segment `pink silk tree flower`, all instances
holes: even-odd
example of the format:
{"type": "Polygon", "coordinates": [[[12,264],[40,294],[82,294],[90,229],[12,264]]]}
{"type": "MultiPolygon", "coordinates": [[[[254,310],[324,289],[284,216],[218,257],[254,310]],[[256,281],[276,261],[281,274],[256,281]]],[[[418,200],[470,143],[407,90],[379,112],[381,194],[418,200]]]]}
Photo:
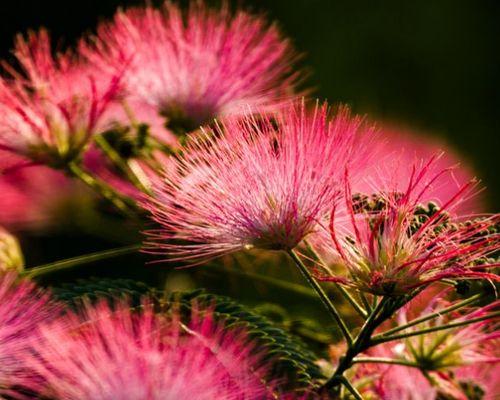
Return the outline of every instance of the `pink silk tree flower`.
{"type": "MultiPolygon", "coordinates": [[[[371,169],[364,172],[365,179],[359,180],[353,185],[353,193],[363,193],[372,191],[376,188],[381,191],[397,182],[407,182],[410,177],[412,170],[411,166],[420,160],[430,158],[437,154],[442,154],[432,165],[428,174],[437,173],[453,165],[452,170],[441,179],[438,185],[434,185],[426,191],[424,200],[438,200],[442,202],[452,197],[459,188],[470,181],[475,177],[474,171],[469,163],[443,140],[408,129],[390,124],[378,124],[380,137],[374,150],[378,162],[371,169]]],[[[463,213],[480,212],[485,211],[482,196],[477,195],[463,200],[457,207],[457,211],[463,213]]]]}
{"type": "Polygon", "coordinates": [[[215,322],[209,310],[195,312],[190,323],[184,324],[176,314],[172,319],[154,313],[148,304],[134,312],[127,303],[121,303],[111,308],[105,302],[92,306],[86,306],[82,315],[71,314],[40,328],[42,339],[33,343],[35,353],[27,360],[27,364],[44,379],[46,390],[42,393],[51,397],[69,400],[91,399],[100,400],[162,400],[166,399],[185,400],[227,400],[268,399],[270,389],[260,381],[264,370],[255,348],[241,331],[227,329],[222,325],[215,322]]]}
{"type": "Polygon", "coordinates": [[[460,187],[452,197],[439,205],[432,203],[424,206],[422,202],[426,197],[426,192],[436,184],[448,170],[430,174],[435,157],[427,162],[415,167],[407,183],[367,198],[352,195],[350,183],[346,183],[344,202],[338,202],[332,213],[329,229],[332,243],[330,257],[334,259],[334,264],[344,267],[348,273],[348,277],[338,276],[328,268],[317,278],[327,281],[337,281],[377,295],[402,295],[417,287],[446,278],[455,279],[466,279],[483,278],[499,280],[498,275],[486,271],[499,264],[488,258],[500,249],[500,235],[496,232],[500,217],[496,215],[458,216],[455,211],[462,201],[472,195],[475,189],[475,182],[470,182],[460,187]]]}
{"type": "Polygon", "coordinates": [[[150,6],[119,11],[112,22],[100,24],[96,36],[81,43],[81,52],[95,65],[103,71],[113,74],[125,63],[129,64],[125,79],[130,101],[148,105],[167,119],[167,124],[173,133],[189,132],[216,117],[243,113],[247,105],[273,111],[293,95],[297,76],[290,68],[296,56],[289,43],[274,25],[268,25],[265,20],[242,11],[232,13],[226,3],[220,9],[210,9],[201,1],[192,1],[187,12],[167,0],[159,10],[150,6]]]}
{"type": "Polygon", "coordinates": [[[27,370],[22,361],[30,350],[30,343],[36,339],[36,331],[39,324],[54,317],[58,308],[50,299],[48,294],[38,289],[31,282],[19,280],[18,275],[12,272],[7,272],[0,275],[0,397],[9,396],[15,396],[14,389],[21,386],[32,387],[37,385],[39,381],[27,370]]]}
{"type": "Polygon", "coordinates": [[[107,78],[98,75],[96,71],[70,52],[53,55],[48,34],[44,29],[36,33],[30,32],[26,39],[21,36],[17,37],[14,53],[23,71],[18,73],[14,68],[4,64],[12,78],[0,80],[0,147],[28,158],[35,162],[48,164],[54,167],[60,167],[79,157],[93,135],[103,129],[103,115],[118,93],[121,73],[117,73],[107,78]]]}
{"type": "Polygon", "coordinates": [[[366,158],[363,144],[358,141],[360,131],[372,129],[364,125],[361,118],[351,117],[347,109],[342,108],[330,119],[326,103],[309,111],[302,102],[290,106],[274,117],[249,115],[244,118],[228,118],[214,129],[193,137],[174,169],[170,166],[162,181],[155,185],[155,195],[145,202],[144,206],[151,211],[153,219],[162,227],[149,233],[150,242],[145,246],[148,251],[169,256],[169,260],[180,260],[196,263],[245,248],[257,248],[275,250],[290,250],[316,229],[318,223],[330,208],[333,201],[339,194],[345,168],[357,168],[366,158]]]}

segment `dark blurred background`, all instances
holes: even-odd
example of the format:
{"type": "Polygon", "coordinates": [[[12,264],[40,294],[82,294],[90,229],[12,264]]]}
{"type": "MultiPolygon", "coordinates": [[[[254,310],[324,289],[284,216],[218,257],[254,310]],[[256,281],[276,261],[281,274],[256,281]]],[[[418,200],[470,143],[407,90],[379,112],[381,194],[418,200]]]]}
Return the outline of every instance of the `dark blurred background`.
{"type": "MultiPolygon", "coordinates": [[[[471,163],[488,189],[489,209],[497,210],[500,197],[499,140],[500,124],[500,0],[435,0],[431,1],[369,0],[239,0],[234,3],[268,15],[270,19],[276,20],[304,56],[302,64],[310,73],[307,84],[315,89],[315,96],[349,104],[358,112],[368,113],[375,117],[403,123],[419,130],[443,137],[471,163]]],[[[98,20],[112,16],[117,6],[142,3],[135,0],[91,0],[81,1],[35,0],[2,0],[0,4],[0,56],[8,57],[14,34],[42,25],[48,28],[63,45],[70,44],[83,32],[93,29],[98,20]]]]}

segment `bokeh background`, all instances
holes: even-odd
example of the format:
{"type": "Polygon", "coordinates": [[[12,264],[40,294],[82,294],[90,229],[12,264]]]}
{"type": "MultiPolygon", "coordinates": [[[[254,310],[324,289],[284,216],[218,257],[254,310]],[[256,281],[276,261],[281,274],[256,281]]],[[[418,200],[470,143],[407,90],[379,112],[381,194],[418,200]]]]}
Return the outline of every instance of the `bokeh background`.
{"type": "MultiPolygon", "coordinates": [[[[356,112],[369,114],[373,118],[405,125],[415,130],[439,137],[461,154],[466,163],[470,163],[487,188],[488,209],[499,212],[500,188],[500,112],[500,0],[443,0],[421,1],[383,0],[234,0],[234,4],[265,14],[279,24],[303,56],[299,66],[309,72],[304,86],[313,87],[315,96],[349,104],[356,112]]],[[[317,299],[304,291],[303,285],[294,294],[275,284],[283,279],[298,286],[304,283],[286,259],[268,260],[246,254],[230,257],[216,265],[178,271],[161,264],[144,264],[151,259],[141,254],[128,256],[84,266],[74,270],[49,275],[46,279],[48,284],[59,285],[63,282],[74,286],[77,279],[98,276],[138,279],[159,287],[166,285],[173,289],[204,287],[215,293],[231,295],[246,303],[255,302],[256,298],[287,310],[295,316],[286,323],[299,328],[308,317],[318,314],[312,323],[329,319],[318,306],[317,299]],[[263,281],[247,274],[259,273],[275,282],[263,281]],[[224,271],[222,263],[231,267],[224,271]]],[[[99,20],[111,17],[117,7],[143,3],[135,0],[0,0],[0,57],[8,60],[14,34],[43,26],[48,27],[59,47],[71,46],[83,32],[92,31],[99,20]]],[[[77,204],[64,219],[57,220],[55,232],[19,232],[28,267],[100,250],[140,242],[138,227],[125,224],[101,213],[82,209],[77,204]]]]}
{"type": "MultiPolygon", "coordinates": [[[[412,127],[416,130],[439,136],[461,153],[465,161],[471,163],[486,187],[490,211],[497,211],[500,198],[500,171],[498,159],[500,155],[500,2],[496,0],[435,0],[429,1],[367,0],[238,0],[232,3],[266,14],[280,25],[303,55],[302,66],[309,71],[308,85],[314,88],[317,97],[350,104],[355,111],[412,127]]],[[[70,44],[83,32],[93,29],[98,20],[111,16],[117,7],[142,3],[136,0],[97,0],[75,1],[51,0],[1,0],[0,5],[0,56],[8,56],[14,33],[44,25],[59,39],[62,46],[70,44]]]]}

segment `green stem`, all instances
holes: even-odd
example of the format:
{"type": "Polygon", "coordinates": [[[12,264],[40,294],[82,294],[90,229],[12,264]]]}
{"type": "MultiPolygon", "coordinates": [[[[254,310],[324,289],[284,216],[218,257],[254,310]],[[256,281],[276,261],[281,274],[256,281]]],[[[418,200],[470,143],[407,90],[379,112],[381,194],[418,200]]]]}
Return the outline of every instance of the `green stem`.
{"type": "Polygon", "coordinates": [[[294,251],[292,250],[287,252],[299,269],[307,281],[310,285],[315,291],[339,327],[348,344],[349,348],[352,344],[352,338],[347,326],[339,313],[334,305],[330,300],[322,288],[319,284],[314,278],[311,274],[308,269],[294,251]]]}
{"type": "MultiPolygon", "coordinates": [[[[367,318],[368,316],[367,312],[362,308],[356,300],[343,286],[336,282],[333,282],[336,288],[342,295],[351,305],[355,310],[358,314],[364,318],[367,318]]],[[[315,256],[318,261],[322,266],[326,267],[326,264],[310,243],[306,241],[306,245],[309,251],[315,256]]]]}
{"type": "Polygon", "coordinates": [[[338,377],[339,381],[340,382],[346,387],[356,400],[363,400],[363,398],[357,389],[350,383],[348,379],[343,376],[338,377]]]}
{"type": "Polygon", "coordinates": [[[85,171],[78,165],[72,162],[68,167],[70,174],[78,178],[88,186],[98,193],[112,204],[119,210],[127,216],[136,218],[136,216],[133,211],[137,208],[136,204],[130,199],[125,197],[118,193],[107,183],[97,179],[85,171]]]}
{"type": "Polygon", "coordinates": [[[344,372],[352,366],[352,362],[355,357],[370,347],[371,343],[370,338],[377,327],[390,316],[392,311],[388,305],[390,301],[389,298],[382,298],[363,325],[352,346],[347,351],[344,357],[341,358],[336,370],[332,377],[323,385],[323,390],[328,390],[336,388],[342,381],[344,372]]]}
{"type": "Polygon", "coordinates": [[[137,175],[128,164],[115,150],[107,141],[104,136],[100,135],[96,135],[94,139],[95,142],[100,148],[103,152],[127,177],[132,184],[139,190],[145,193],[149,194],[150,192],[149,188],[141,181],[137,175]]]}
{"type": "Polygon", "coordinates": [[[372,338],[371,344],[372,346],[391,341],[422,335],[429,333],[468,325],[476,322],[480,322],[489,319],[500,316],[500,311],[496,311],[484,316],[461,321],[439,326],[432,327],[425,329],[404,333],[398,335],[388,336],[378,335],[372,338]]]}
{"type": "Polygon", "coordinates": [[[409,361],[393,359],[389,358],[379,357],[355,357],[352,361],[353,364],[358,363],[379,363],[388,364],[401,365],[411,367],[419,368],[419,365],[413,362],[409,361]]]}
{"type": "Polygon", "coordinates": [[[406,324],[398,326],[380,334],[382,336],[386,336],[400,331],[416,325],[438,317],[444,315],[448,313],[466,306],[479,300],[482,296],[482,294],[477,294],[463,301],[456,304],[435,312],[421,317],[411,321],[406,324]]]}
{"type": "Polygon", "coordinates": [[[134,245],[108,250],[92,253],[85,255],[67,259],[54,262],[35,267],[25,270],[22,274],[27,277],[31,278],[62,270],[71,268],[77,266],[120,256],[137,252],[142,246],[137,244],[134,245]]]}

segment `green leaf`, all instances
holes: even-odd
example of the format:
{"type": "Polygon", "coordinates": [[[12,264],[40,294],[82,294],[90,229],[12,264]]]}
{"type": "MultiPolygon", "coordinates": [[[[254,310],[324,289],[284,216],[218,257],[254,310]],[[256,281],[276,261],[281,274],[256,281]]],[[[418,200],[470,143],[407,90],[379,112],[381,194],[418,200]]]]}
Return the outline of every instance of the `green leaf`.
{"type": "Polygon", "coordinates": [[[65,303],[72,308],[77,308],[82,304],[84,300],[92,303],[105,298],[111,302],[120,299],[126,299],[130,302],[132,307],[139,306],[143,297],[147,296],[155,298],[157,294],[155,290],[142,282],[129,279],[122,279],[100,278],[93,277],[86,279],[80,279],[74,282],[68,282],[56,287],[52,288],[53,295],[56,299],[65,303]]]}

